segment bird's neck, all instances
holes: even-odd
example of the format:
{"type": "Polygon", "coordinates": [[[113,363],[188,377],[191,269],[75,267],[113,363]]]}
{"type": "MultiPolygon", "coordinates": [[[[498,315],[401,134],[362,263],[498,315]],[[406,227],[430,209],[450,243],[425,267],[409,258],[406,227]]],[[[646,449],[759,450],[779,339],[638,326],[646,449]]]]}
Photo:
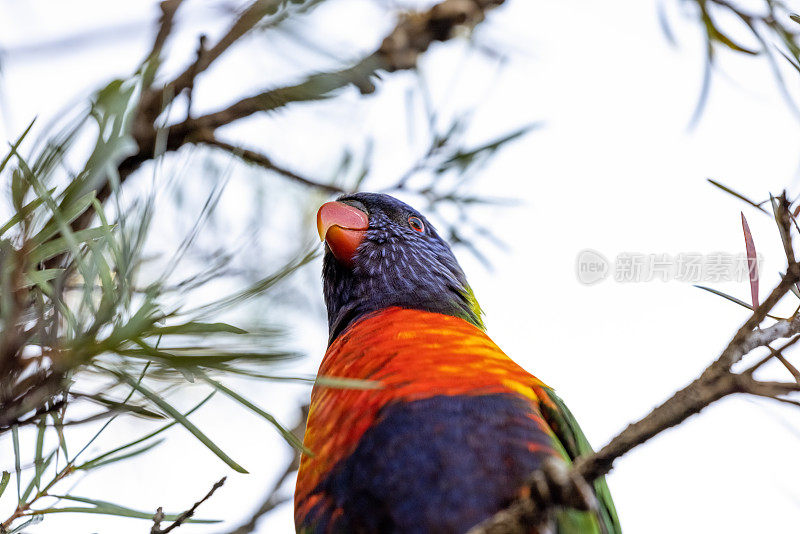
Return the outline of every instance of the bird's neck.
{"type": "Polygon", "coordinates": [[[363,277],[336,269],[335,272],[326,272],[324,292],[328,312],[329,332],[329,344],[333,342],[339,334],[364,317],[392,307],[437,313],[462,319],[482,329],[484,328],[480,307],[469,285],[446,283],[418,284],[408,280],[394,279],[385,276],[375,277],[363,277]]]}

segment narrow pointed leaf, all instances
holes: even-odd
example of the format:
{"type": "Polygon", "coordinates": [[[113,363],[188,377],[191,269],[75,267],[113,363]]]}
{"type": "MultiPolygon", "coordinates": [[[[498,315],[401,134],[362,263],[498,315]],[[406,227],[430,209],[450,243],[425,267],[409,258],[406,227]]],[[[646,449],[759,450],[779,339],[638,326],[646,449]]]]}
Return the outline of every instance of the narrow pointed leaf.
{"type": "MultiPolygon", "coordinates": [[[[121,451],[133,447],[150,439],[177,424],[177,421],[173,421],[148,434],[100,455],[88,461],[81,465],[76,467],[76,469],[81,469],[92,463],[96,463],[121,451]]],[[[202,401],[183,414],[186,418],[187,417],[197,410],[215,395],[216,391],[213,391],[202,400],[202,401]]]]}
{"type": "Polygon", "coordinates": [[[219,322],[214,323],[192,322],[187,323],[161,327],[157,327],[153,329],[153,335],[186,335],[209,334],[219,333],[246,334],[247,331],[225,323],[219,322]]]}
{"type": "Polygon", "coordinates": [[[287,442],[295,448],[309,455],[310,451],[304,447],[301,441],[290,431],[281,425],[274,417],[234,391],[206,375],[203,372],[201,375],[204,380],[215,388],[229,396],[244,406],[268,421],[277,429],[287,442]]]}
{"type": "Polygon", "coordinates": [[[10,473],[7,471],[3,471],[1,476],[0,477],[0,497],[3,494],[10,480],[10,473]]]}
{"type": "Polygon", "coordinates": [[[731,38],[717,30],[715,33],[715,37],[717,41],[722,43],[727,47],[734,51],[744,53],[750,55],[759,55],[759,51],[747,48],[733,41],[731,38]]]}
{"type": "Polygon", "coordinates": [[[35,285],[40,286],[58,277],[65,269],[54,268],[52,269],[48,269],[34,270],[29,272],[24,275],[24,279],[23,281],[24,287],[35,285]]]}
{"type": "Polygon", "coordinates": [[[755,247],[751,232],[745,216],[742,211],[741,216],[745,242],[749,277],[752,305],[754,309],[758,307],[759,301],[759,277],[757,261],[757,256],[755,247]]]}
{"type": "Polygon", "coordinates": [[[40,471],[36,473],[27,486],[21,497],[21,501],[23,502],[27,501],[28,497],[33,493],[34,488],[39,488],[42,473],[47,469],[54,458],[57,451],[57,448],[46,457],[42,462],[40,471]]]}
{"type": "MultiPolygon", "coordinates": [[[[70,245],[66,238],[61,237],[47,242],[37,247],[31,252],[30,261],[33,264],[37,264],[50,258],[70,250],[70,245]]],[[[73,235],[76,243],[79,244],[98,239],[103,236],[106,230],[104,228],[96,227],[74,232],[73,235]]]]}
{"type": "Polygon", "coordinates": [[[15,534],[22,533],[24,528],[35,525],[43,521],[44,517],[40,515],[37,515],[32,517],[23,523],[11,530],[8,534],[15,534]]]}
{"type": "Polygon", "coordinates": [[[749,199],[743,195],[733,190],[719,182],[711,178],[707,178],[708,182],[729,194],[743,201],[761,211],[765,213],[769,213],[759,204],[749,199]]]}
{"type": "Polygon", "coordinates": [[[101,405],[106,407],[112,411],[125,412],[147,418],[152,419],[164,419],[163,415],[138,405],[126,402],[122,402],[107,398],[100,394],[81,394],[80,396],[88,399],[101,405]]]}
{"type": "Polygon", "coordinates": [[[237,472],[244,473],[248,472],[225,453],[198,428],[182,414],[157,394],[139,383],[124,372],[113,371],[105,369],[107,371],[113,373],[129,385],[133,387],[141,394],[163,411],[169,415],[196,437],[203,444],[224,462],[237,472]]]}
{"type": "Polygon", "coordinates": [[[10,160],[14,155],[25,138],[32,128],[37,118],[34,118],[29,124],[27,128],[23,132],[14,143],[9,151],[0,163],[0,172],[3,171],[10,160]]]}
{"type": "MultiPolygon", "coordinates": [[[[18,211],[4,224],[0,228],[0,236],[13,227],[18,224],[29,215],[44,202],[44,198],[38,197],[24,206],[18,211]]],[[[50,193],[54,192],[56,190],[51,188],[50,193]]]]}
{"type": "Polygon", "coordinates": [[[41,477],[44,470],[43,463],[43,449],[46,426],[46,417],[41,417],[37,426],[37,434],[35,454],[34,464],[35,468],[35,475],[33,481],[37,489],[39,489],[41,477]]]}
{"type": "Polygon", "coordinates": [[[31,239],[33,243],[43,243],[56,234],[59,230],[60,225],[69,224],[82,214],[93,202],[95,198],[95,192],[93,191],[72,202],[70,205],[64,206],[64,202],[58,209],[58,216],[53,216],[42,229],[31,239]]]}
{"type": "Polygon", "coordinates": [[[313,380],[315,384],[317,384],[332,388],[364,390],[375,389],[381,389],[384,387],[381,382],[372,380],[346,378],[323,375],[319,375],[313,380]]]}
{"type": "Polygon", "coordinates": [[[144,446],[127,453],[117,456],[104,458],[104,459],[87,462],[76,468],[77,469],[84,470],[93,469],[98,467],[134,457],[144,453],[163,443],[164,437],[144,446]]]}
{"type": "Polygon", "coordinates": [[[50,414],[53,420],[55,429],[59,440],[59,444],[64,454],[65,461],[69,462],[69,455],[67,446],[63,430],[63,421],[60,414],[56,410],[50,414]]]}
{"type": "MultiPolygon", "coordinates": [[[[705,286],[698,285],[694,285],[694,287],[704,290],[719,296],[737,304],[748,309],[752,311],[753,307],[749,304],[737,298],[727,294],[715,289],[705,286]]],[[[780,319],[782,318],[768,314],[766,316],[775,319],[780,319]]]]}
{"type": "MultiPolygon", "coordinates": [[[[140,511],[106,501],[70,495],[53,495],[54,498],[93,505],[93,508],[84,507],[47,508],[33,513],[40,514],[74,512],[101,514],[152,520],[153,516],[153,512],[146,512],[140,511]]],[[[217,520],[191,519],[186,522],[201,523],[213,523],[220,522],[217,520]]],[[[168,521],[175,521],[179,514],[168,514],[163,518],[168,521]]]]}
{"type": "Polygon", "coordinates": [[[13,424],[12,429],[12,436],[13,448],[15,460],[15,467],[18,501],[22,502],[21,501],[21,467],[20,450],[19,441],[18,426],[13,424]]]}

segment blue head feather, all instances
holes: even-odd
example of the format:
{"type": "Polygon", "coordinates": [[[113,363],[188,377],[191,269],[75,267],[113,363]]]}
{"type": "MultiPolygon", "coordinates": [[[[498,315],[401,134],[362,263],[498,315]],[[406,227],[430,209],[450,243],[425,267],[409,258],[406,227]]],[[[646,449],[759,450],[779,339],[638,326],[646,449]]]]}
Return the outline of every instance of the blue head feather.
{"type": "Polygon", "coordinates": [[[340,197],[338,201],[354,206],[368,214],[369,227],[354,256],[352,268],[339,264],[326,244],[323,265],[324,294],[328,312],[329,329],[331,341],[350,324],[367,314],[394,306],[440,313],[460,317],[482,328],[481,312],[464,274],[450,248],[423,215],[408,205],[389,195],[370,193],[357,193],[340,197]],[[425,226],[421,233],[410,226],[409,218],[413,216],[420,219],[425,226]]]}

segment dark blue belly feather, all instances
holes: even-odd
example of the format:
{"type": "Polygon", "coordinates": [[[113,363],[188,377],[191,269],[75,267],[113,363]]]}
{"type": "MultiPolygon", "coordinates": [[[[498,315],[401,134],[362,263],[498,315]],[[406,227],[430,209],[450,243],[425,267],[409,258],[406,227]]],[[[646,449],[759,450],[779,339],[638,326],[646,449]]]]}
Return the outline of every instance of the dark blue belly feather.
{"type": "Polygon", "coordinates": [[[496,394],[481,396],[438,396],[418,401],[389,405],[382,410],[374,426],[365,433],[353,453],[338,464],[320,484],[314,493],[323,493],[328,497],[307,515],[305,525],[314,533],[461,533],[505,506],[512,500],[527,475],[536,469],[545,455],[554,454],[551,437],[529,415],[532,410],[529,400],[513,394],[496,394]]]}

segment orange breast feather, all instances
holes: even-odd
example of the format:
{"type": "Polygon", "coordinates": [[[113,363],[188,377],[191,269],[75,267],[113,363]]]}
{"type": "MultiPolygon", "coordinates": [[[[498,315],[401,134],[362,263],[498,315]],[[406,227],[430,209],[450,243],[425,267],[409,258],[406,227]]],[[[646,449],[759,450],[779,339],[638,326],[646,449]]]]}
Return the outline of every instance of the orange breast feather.
{"type": "Polygon", "coordinates": [[[462,319],[435,313],[397,308],[391,308],[360,320],[340,335],[328,349],[319,370],[319,375],[375,381],[374,389],[345,389],[316,384],[313,389],[304,445],[315,455],[302,455],[295,498],[299,515],[322,496],[307,497],[334,466],[353,451],[364,433],[373,425],[380,409],[390,403],[414,401],[440,395],[478,395],[504,393],[516,393],[530,400],[533,408],[530,417],[535,418],[546,432],[552,433],[539,415],[538,399],[532,388],[545,385],[515,363],[499,349],[482,330],[462,319]]]}

